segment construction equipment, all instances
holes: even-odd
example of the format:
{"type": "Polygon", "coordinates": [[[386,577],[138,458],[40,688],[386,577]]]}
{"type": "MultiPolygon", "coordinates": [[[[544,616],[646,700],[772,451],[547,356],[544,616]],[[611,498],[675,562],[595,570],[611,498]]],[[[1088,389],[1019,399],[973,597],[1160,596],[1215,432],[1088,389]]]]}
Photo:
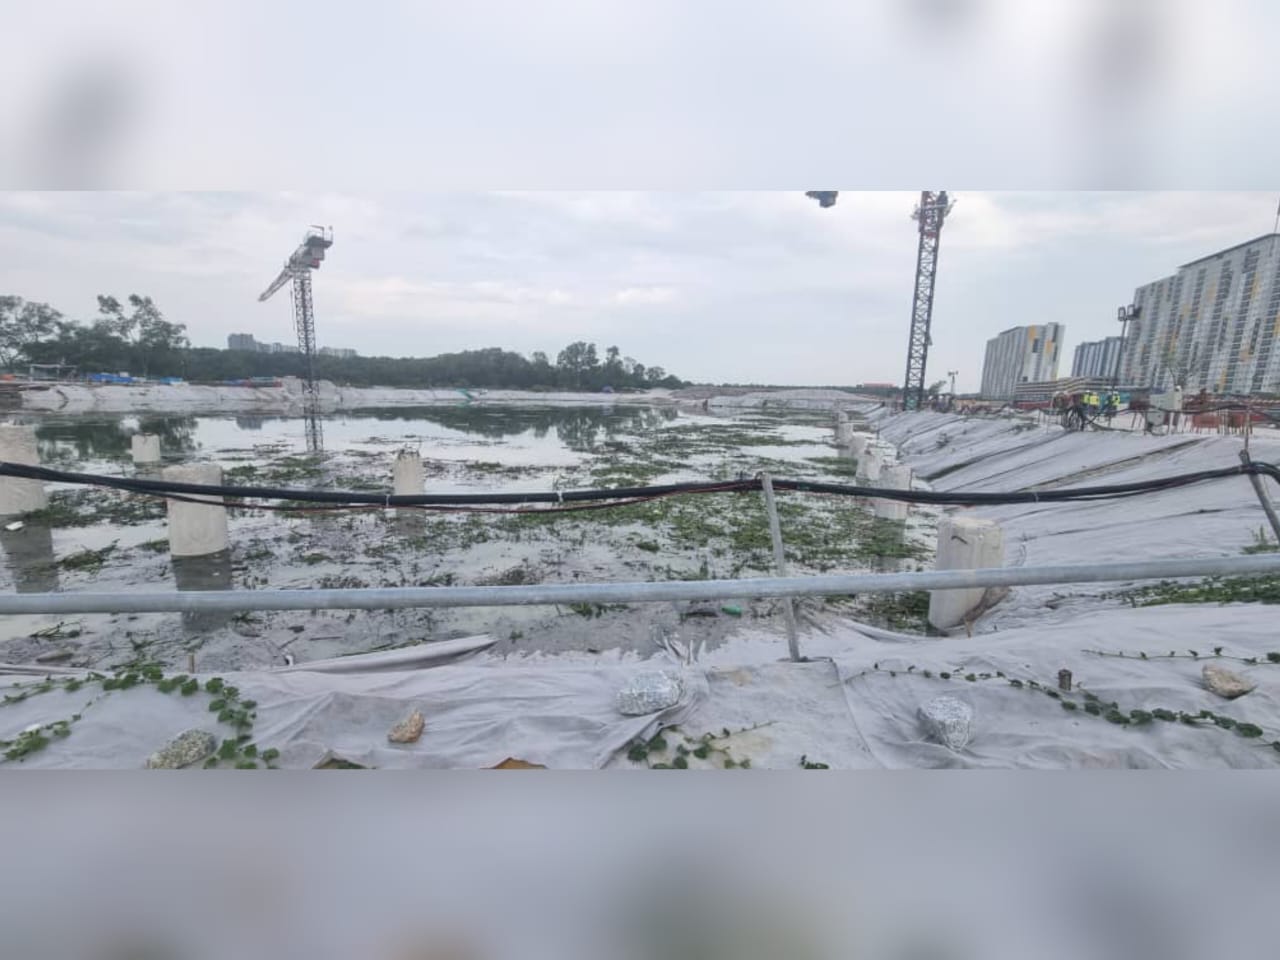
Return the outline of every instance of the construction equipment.
{"type": "Polygon", "coordinates": [[[279,275],[258,298],[260,302],[266,301],[287,283],[292,281],[292,295],[299,348],[305,363],[304,400],[308,451],[315,453],[322,449],[318,390],[315,372],[316,342],[311,280],[311,271],[319,268],[327,250],[333,243],[332,229],[313,225],[307,232],[299,246],[286,262],[279,275]]]}
{"type": "Polygon", "coordinates": [[[805,196],[817,200],[821,208],[828,208],[834,205],[836,202],[838,191],[807,191],[805,196]]]}
{"type": "Polygon", "coordinates": [[[945,191],[934,192],[922,191],[920,201],[912,215],[919,227],[919,240],[906,368],[903,391],[903,410],[919,410],[924,404],[925,380],[928,349],[931,344],[930,332],[940,235],[943,222],[954,205],[945,191]]]}
{"type": "MultiPolygon", "coordinates": [[[[921,191],[921,198],[911,217],[918,222],[919,240],[906,368],[903,389],[903,409],[918,410],[924,405],[926,367],[928,350],[931,343],[930,330],[940,233],[943,222],[954,206],[946,191],[921,191]]],[[[806,196],[818,201],[821,207],[831,207],[836,203],[837,191],[807,191],[806,196]]]]}

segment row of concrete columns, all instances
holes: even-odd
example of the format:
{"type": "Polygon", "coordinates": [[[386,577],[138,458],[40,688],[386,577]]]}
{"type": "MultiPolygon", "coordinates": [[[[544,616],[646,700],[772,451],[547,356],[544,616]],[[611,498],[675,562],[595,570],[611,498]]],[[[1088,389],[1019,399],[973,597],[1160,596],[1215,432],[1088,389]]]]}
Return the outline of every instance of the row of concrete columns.
{"type": "MultiPolygon", "coordinates": [[[[998,567],[1004,564],[1003,530],[995,521],[975,517],[945,516],[939,519],[935,567],[939,570],[998,567]]],[[[875,445],[875,436],[856,431],[843,409],[836,413],[836,445],[857,460],[857,480],[859,485],[909,491],[912,485],[912,471],[908,465],[888,461],[885,448],[875,445]]],[[[949,629],[961,625],[988,601],[987,591],[982,588],[964,590],[931,590],[928,622],[937,629],[949,629]]],[[[877,517],[906,521],[911,507],[906,502],[873,497],[872,510],[877,517]]]]}
{"type": "MultiPolygon", "coordinates": [[[[888,462],[884,448],[873,445],[874,439],[870,434],[856,432],[842,410],[837,413],[836,433],[837,445],[857,460],[857,478],[859,484],[899,490],[910,490],[912,480],[911,468],[904,464],[888,462]]],[[[875,516],[896,520],[905,520],[909,512],[909,503],[878,498],[871,501],[875,516]]]]}
{"type": "MultiPolygon", "coordinates": [[[[217,554],[229,548],[228,514],[223,497],[194,496],[184,500],[166,500],[170,555],[177,557],[199,557],[217,554]]],[[[44,483],[33,480],[3,477],[0,481],[0,516],[12,516],[39,510],[48,505],[44,483]]],[[[0,425],[0,461],[31,465],[39,465],[39,456],[34,427],[21,425],[0,425]]],[[[423,462],[418,452],[405,450],[398,455],[393,468],[393,487],[396,495],[421,494],[424,490],[423,462]]],[[[223,482],[223,468],[213,463],[189,463],[161,468],[159,476],[175,482],[219,487],[223,482]]],[[[160,437],[150,434],[136,434],[131,439],[131,453],[134,463],[140,467],[151,467],[161,462],[160,437]]]]}
{"type": "MultiPolygon", "coordinates": [[[[228,513],[221,497],[196,497],[189,500],[167,500],[170,554],[175,557],[198,557],[221,553],[229,548],[228,513]]],[[[936,569],[963,569],[1003,566],[1003,532],[996,522],[972,517],[950,516],[939,520],[936,569]]],[[[837,437],[843,439],[842,446],[858,459],[859,483],[901,490],[911,489],[912,473],[905,464],[886,463],[883,448],[872,445],[873,437],[855,432],[841,410],[837,418],[837,437]]],[[[932,591],[928,621],[942,630],[961,624],[986,598],[986,591],[981,589],[932,591]]],[[[48,504],[44,485],[38,481],[0,477],[0,517],[40,510],[48,504]]],[[[37,465],[40,461],[33,427],[0,424],[0,461],[37,465]]],[[[425,488],[422,457],[415,451],[405,450],[399,453],[392,468],[393,491],[397,495],[421,494],[425,488]]],[[[195,463],[164,467],[161,474],[167,480],[213,486],[222,485],[223,471],[217,464],[195,463]]],[[[150,465],[160,462],[160,441],[156,435],[139,434],[132,437],[131,450],[136,465],[150,465]]],[[[906,503],[876,498],[872,506],[877,516],[905,521],[910,507],[906,503]]]]}

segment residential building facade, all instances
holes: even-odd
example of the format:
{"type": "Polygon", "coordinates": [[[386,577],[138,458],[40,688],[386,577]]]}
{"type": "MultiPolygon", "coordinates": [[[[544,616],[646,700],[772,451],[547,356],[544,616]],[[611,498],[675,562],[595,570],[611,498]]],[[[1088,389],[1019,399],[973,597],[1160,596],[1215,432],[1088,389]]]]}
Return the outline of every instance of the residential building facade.
{"type": "Polygon", "coordinates": [[[1139,313],[1130,326],[1124,350],[1122,379],[1127,383],[1163,390],[1181,385],[1184,391],[1241,394],[1280,392],[1280,350],[1275,349],[1280,327],[1280,234],[1268,234],[1183,265],[1172,275],[1136,288],[1133,303],[1139,313]]]}
{"type": "Polygon", "coordinates": [[[982,375],[981,394],[984,399],[1009,400],[1013,398],[1016,386],[1020,383],[1053,380],[1057,378],[1060,347],[1065,327],[1057,322],[1016,327],[1006,330],[987,342],[982,375]]]}
{"type": "Polygon", "coordinates": [[[1078,345],[1074,351],[1071,372],[1071,377],[1108,378],[1118,375],[1120,371],[1118,365],[1121,359],[1121,344],[1122,340],[1120,336],[1113,336],[1097,341],[1087,341],[1078,345]]]}
{"type": "MultiPolygon", "coordinates": [[[[278,342],[269,343],[256,341],[253,335],[240,333],[228,335],[228,349],[273,354],[279,354],[283,353],[292,354],[301,353],[298,345],[278,342]]],[[[322,347],[318,350],[320,355],[346,359],[357,357],[357,350],[346,348],[322,347]]]]}

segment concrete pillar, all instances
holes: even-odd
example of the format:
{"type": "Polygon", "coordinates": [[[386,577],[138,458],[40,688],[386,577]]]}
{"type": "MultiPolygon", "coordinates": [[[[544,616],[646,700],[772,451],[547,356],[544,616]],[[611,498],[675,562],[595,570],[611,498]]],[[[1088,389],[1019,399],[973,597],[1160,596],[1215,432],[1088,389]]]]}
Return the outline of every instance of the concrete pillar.
{"type": "Polygon", "coordinates": [[[403,450],[398,453],[393,466],[393,493],[397,496],[421,496],[424,492],[424,472],[421,457],[417,451],[403,450]]]}
{"type": "MultiPolygon", "coordinates": [[[[227,549],[229,545],[227,512],[221,497],[201,497],[202,503],[167,500],[170,553],[173,557],[207,556],[227,549]]],[[[223,481],[222,468],[215,464],[186,464],[164,468],[162,475],[165,480],[177,482],[210,485],[221,485],[223,481]]]]}
{"type": "MultiPolygon", "coordinates": [[[[898,490],[909,490],[911,486],[912,471],[910,467],[902,464],[893,464],[882,467],[879,483],[880,487],[898,490]]],[[[906,502],[882,499],[877,498],[873,503],[874,516],[894,520],[906,520],[910,505],[906,502]]]]}
{"type": "MultiPolygon", "coordinates": [[[[936,570],[985,568],[1002,566],[1004,561],[1003,529],[994,521],[974,517],[952,516],[939,520],[936,570]]],[[[928,621],[934,628],[947,629],[963,623],[967,615],[982,603],[987,590],[976,588],[931,591],[928,621]]]]}
{"type": "Polygon", "coordinates": [[[836,444],[842,447],[847,446],[850,442],[853,436],[853,429],[852,425],[846,422],[837,423],[835,430],[836,444]]]}
{"type": "MultiPolygon", "coordinates": [[[[0,515],[7,516],[42,509],[48,504],[44,484],[39,481],[5,477],[0,477],[0,515]]],[[[17,425],[0,425],[0,460],[20,464],[38,466],[40,462],[34,427],[17,425]]]]}
{"type": "MultiPolygon", "coordinates": [[[[206,557],[173,557],[170,563],[178,591],[222,591],[234,589],[230,551],[224,550],[206,557]]],[[[212,632],[228,624],[234,615],[230,612],[212,611],[187,611],[182,613],[181,618],[184,628],[194,633],[207,633],[212,632]]]]}
{"type": "Polygon", "coordinates": [[[865,485],[874,485],[878,483],[883,465],[882,453],[879,449],[867,447],[858,457],[857,477],[865,485]]]}
{"type": "Polygon", "coordinates": [[[146,434],[134,434],[131,438],[131,451],[133,462],[137,464],[151,464],[158,463],[161,459],[160,439],[158,435],[146,434]]]}
{"type": "Polygon", "coordinates": [[[851,433],[849,439],[848,444],[851,454],[855,457],[861,456],[867,448],[871,438],[868,434],[860,433],[851,433]]]}

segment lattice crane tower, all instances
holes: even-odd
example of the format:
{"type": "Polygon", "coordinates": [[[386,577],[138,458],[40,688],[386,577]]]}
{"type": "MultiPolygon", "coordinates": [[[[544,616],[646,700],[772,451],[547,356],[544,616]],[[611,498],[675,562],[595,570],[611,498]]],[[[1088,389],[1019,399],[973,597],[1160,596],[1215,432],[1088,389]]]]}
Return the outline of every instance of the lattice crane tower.
{"type": "Polygon", "coordinates": [[[930,333],[941,228],[954,204],[945,191],[934,192],[922,191],[920,201],[911,216],[918,222],[919,240],[906,368],[903,390],[903,409],[915,410],[923,406],[927,357],[931,339],[930,333]]]}

